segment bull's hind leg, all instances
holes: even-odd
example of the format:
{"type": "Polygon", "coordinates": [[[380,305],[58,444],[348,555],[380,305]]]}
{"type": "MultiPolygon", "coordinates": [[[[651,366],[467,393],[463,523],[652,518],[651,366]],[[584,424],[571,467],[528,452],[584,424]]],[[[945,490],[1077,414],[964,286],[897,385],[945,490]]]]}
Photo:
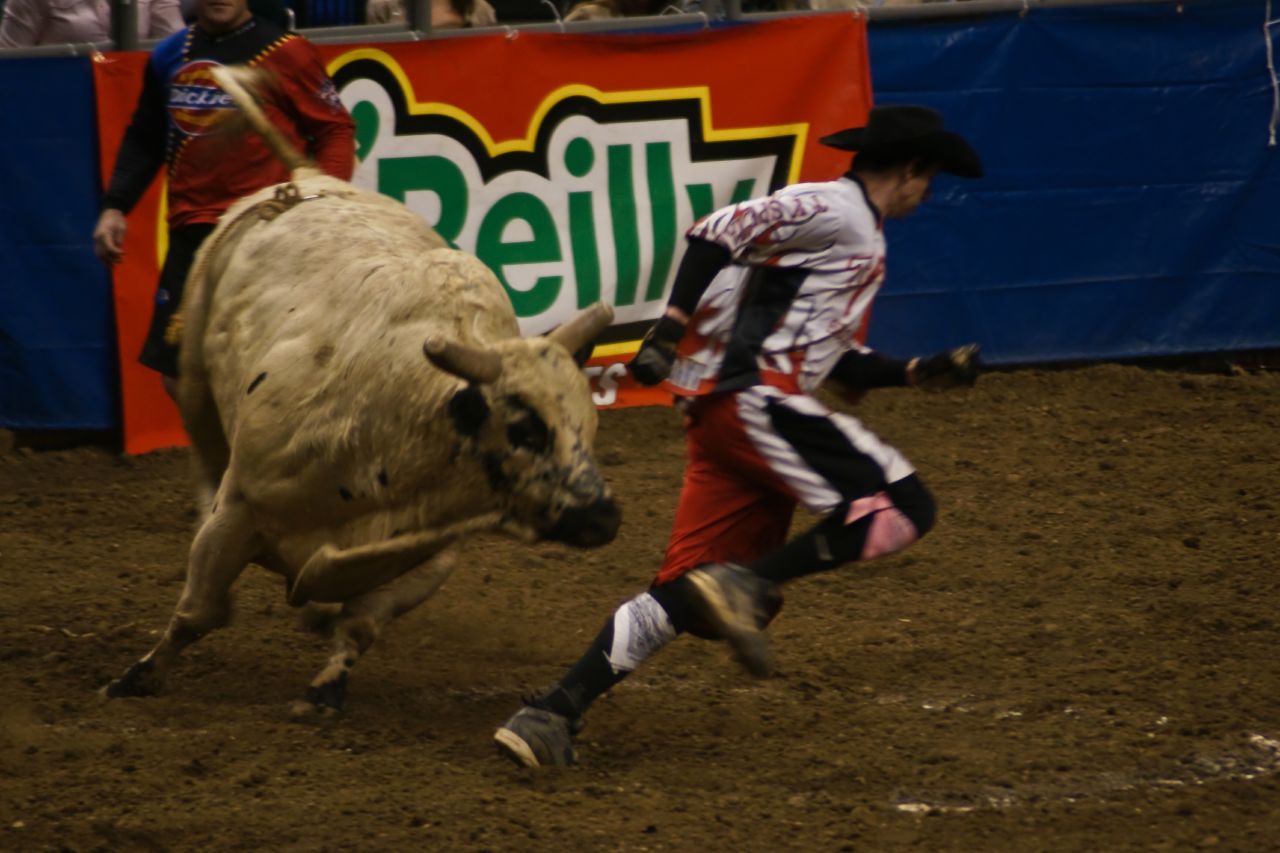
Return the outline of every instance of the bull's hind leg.
{"type": "Polygon", "coordinates": [[[438,590],[455,568],[456,560],[454,552],[445,552],[417,566],[390,582],[350,600],[343,607],[334,626],[332,653],[326,665],[312,682],[306,693],[305,700],[295,703],[293,710],[296,717],[314,713],[331,714],[341,710],[345,699],[347,681],[351,670],[360,656],[368,650],[389,622],[419,605],[438,590]]]}
{"type": "Polygon", "coordinates": [[[226,624],[230,617],[230,587],[261,546],[248,507],[240,496],[227,486],[227,477],[214,500],[210,514],[197,533],[190,549],[185,587],[160,643],[119,678],[106,685],[103,692],[108,697],[152,695],[161,689],[172,666],[183,649],[210,631],[226,624]]]}

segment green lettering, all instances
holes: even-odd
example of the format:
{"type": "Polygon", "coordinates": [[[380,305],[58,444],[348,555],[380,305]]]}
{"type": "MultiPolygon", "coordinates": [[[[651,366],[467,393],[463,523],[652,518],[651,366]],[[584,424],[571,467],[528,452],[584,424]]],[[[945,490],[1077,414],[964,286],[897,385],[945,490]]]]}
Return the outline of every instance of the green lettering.
{"type": "MultiPolygon", "coordinates": [[[[574,276],[577,292],[577,304],[579,308],[587,307],[600,299],[600,276],[599,253],[596,237],[591,192],[569,192],[568,197],[570,242],[574,268],[574,276]]],[[[570,174],[579,178],[585,177],[591,170],[595,161],[594,150],[587,138],[579,137],[572,140],[566,145],[564,158],[566,167],[570,174]]]]}
{"type": "Polygon", "coordinates": [[[372,148],[379,130],[379,114],[376,107],[368,101],[360,101],[351,108],[350,113],[356,125],[355,132],[356,156],[362,163],[372,148]]]}
{"type": "Polygon", "coordinates": [[[609,196],[617,271],[615,305],[634,305],[638,282],[640,261],[638,228],[635,215],[636,209],[630,145],[610,145],[608,149],[608,172],[609,196]]]}
{"type": "Polygon", "coordinates": [[[518,192],[499,198],[486,214],[480,224],[476,242],[475,255],[494,271],[506,289],[518,316],[525,317],[534,316],[546,310],[556,301],[563,280],[562,276],[540,276],[528,291],[513,289],[506,276],[506,267],[513,265],[561,261],[562,254],[553,218],[544,203],[531,193],[518,192]],[[520,219],[528,224],[532,232],[532,240],[504,242],[503,236],[508,224],[520,219]]]}
{"type": "Polygon", "coordinates": [[[653,238],[653,255],[648,286],[645,295],[646,302],[659,299],[664,295],[666,280],[671,267],[675,248],[676,228],[675,188],[670,143],[648,143],[646,147],[646,171],[650,200],[650,214],[653,238]]]}
{"type": "Polygon", "coordinates": [[[431,224],[452,247],[457,248],[456,240],[464,225],[468,207],[468,191],[465,179],[460,168],[447,158],[436,156],[416,156],[416,157],[382,158],[378,161],[378,191],[403,203],[410,191],[432,191],[439,197],[441,211],[439,221],[431,224]]]}
{"type": "MultiPolygon", "coordinates": [[[[712,184],[692,184],[685,187],[693,212],[694,220],[698,220],[717,209],[714,202],[712,184]]],[[[742,202],[752,197],[755,180],[749,178],[740,180],[736,183],[730,199],[725,206],[742,202]]]]}
{"type": "Polygon", "coordinates": [[[587,307],[601,298],[599,254],[595,233],[592,199],[592,194],[588,192],[573,192],[568,195],[569,208],[570,238],[577,292],[577,304],[579,308],[587,307]]]}

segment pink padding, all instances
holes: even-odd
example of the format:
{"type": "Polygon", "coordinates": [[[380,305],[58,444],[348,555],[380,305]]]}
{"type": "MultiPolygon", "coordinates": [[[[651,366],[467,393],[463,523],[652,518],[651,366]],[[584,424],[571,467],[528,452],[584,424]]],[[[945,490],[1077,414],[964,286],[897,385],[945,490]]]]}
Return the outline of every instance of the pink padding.
{"type": "Polygon", "coordinates": [[[872,515],[860,560],[864,561],[901,550],[919,538],[915,526],[892,502],[886,493],[881,492],[852,502],[845,520],[846,525],[851,524],[868,515],[872,515]]]}

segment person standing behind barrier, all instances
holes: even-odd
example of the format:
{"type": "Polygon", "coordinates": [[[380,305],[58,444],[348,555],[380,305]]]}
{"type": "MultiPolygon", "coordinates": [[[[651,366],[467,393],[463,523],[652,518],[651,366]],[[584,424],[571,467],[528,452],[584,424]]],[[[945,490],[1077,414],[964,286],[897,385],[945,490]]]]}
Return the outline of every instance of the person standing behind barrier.
{"type": "MultiPolygon", "coordinates": [[[[109,0],[6,0],[0,25],[0,48],[14,48],[54,44],[107,42],[111,40],[111,5],[109,0]]],[[[182,29],[183,23],[178,0],[135,0],[137,11],[137,34],[139,39],[158,39],[182,29]]]]}
{"type": "MultiPolygon", "coordinates": [[[[296,29],[290,4],[291,0],[249,0],[249,10],[256,16],[264,18],[286,29],[296,29]]],[[[182,16],[185,22],[194,22],[201,0],[180,0],[182,16]]]]}
{"type": "MultiPolygon", "coordinates": [[[[495,26],[498,21],[494,8],[487,0],[430,0],[430,25],[433,30],[495,26]]],[[[405,0],[367,0],[366,17],[368,24],[403,23],[407,20],[405,0]]]]}
{"type": "Polygon", "coordinates": [[[850,415],[831,411],[812,393],[829,378],[853,392],[888,386],[945,387],[973,384],[978,371],[975,344],[911,361],[887,358],[857,344],[855,336],[884,277],[883,219],[906,217],[922,203],[938,170],[969,178],[983,174],[979,157],[962,137],[945,129],[940,113],[918,105],[875,107],[866,124],[821,138],[829,146],[858,153],[848,173],[834,181],[793,185],[768,196],[719,209],[693,225],[666,309],[629,366],[636,380],[649,386],[665,381],[684,411],[689,460],[663,565],[648,590],[619,606],[578,662],[558,683],[514,714],[494,735],[500,751],[523,766],[564,765],[576,760],[572,741],[590,704],[681,633],[728,640],[737,658],[756,676],[769,675],[773,663],[763,630],[782,605],[779,586],[807,575],[899,551],[929,532],[934,520],[935,502],[907,459],[850,415]],[[788,544],[786,536],[797,502],[823,519],[788,544]]]}
{"type": "Polygon", "coordinates": [[[188,270],[198,249],[224,211],[237,199],[289,178],[289,173],[258,135],[229,136],[216,132],[219,119],[232,104],[213,80],[209,70],[214,65],[251,63],[273,74],[273,86],[262,104],[265,112],[299,150],[305,150],[330,175],[349,181],[355,166],[354,123],[342,104],[314,46],[307,40],[249,12],[248,0],[200,0],[195,23],[156,46],[147,65],[142,93],[121,145],[94,233],[95,252],[102,261],[113,264],[121,259],[126,231],[126,217],[148,187],[162,163],[167,161],[169,250],[161,272],[150,329],[139,362],[161,373],[168,393],[175,394],[179,347],[165,343],[166,326],[180,302],[188,270]]]}

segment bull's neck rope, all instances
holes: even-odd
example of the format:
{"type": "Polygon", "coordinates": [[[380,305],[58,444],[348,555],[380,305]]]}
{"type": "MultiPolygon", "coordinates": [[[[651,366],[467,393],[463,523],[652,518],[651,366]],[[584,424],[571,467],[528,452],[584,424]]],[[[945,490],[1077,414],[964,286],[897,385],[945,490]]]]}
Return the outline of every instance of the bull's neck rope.
{"type": "MultiPolygon", "coordinates": [[[[352,193],[343,191],[321,191],[315,194],[303,196],[295,183],[290,182],[276,187],[274,196],[251,205],[229,222],[221,224],[211,245],[201,247],[200,258],[208,257],[218,250],[228,234],[235,230],[238,225],[253,214],[263,221],[271,221],[290,209],[303,202],[330,197],[349,197],[352,193]]],[[[185,287],[182,304],[172,316],[166,328],[164,339],[171,346],[179,345],[183,337],[184,323],[183,317],[187,299],[191,292],[191,287],[185,287]]]]}

